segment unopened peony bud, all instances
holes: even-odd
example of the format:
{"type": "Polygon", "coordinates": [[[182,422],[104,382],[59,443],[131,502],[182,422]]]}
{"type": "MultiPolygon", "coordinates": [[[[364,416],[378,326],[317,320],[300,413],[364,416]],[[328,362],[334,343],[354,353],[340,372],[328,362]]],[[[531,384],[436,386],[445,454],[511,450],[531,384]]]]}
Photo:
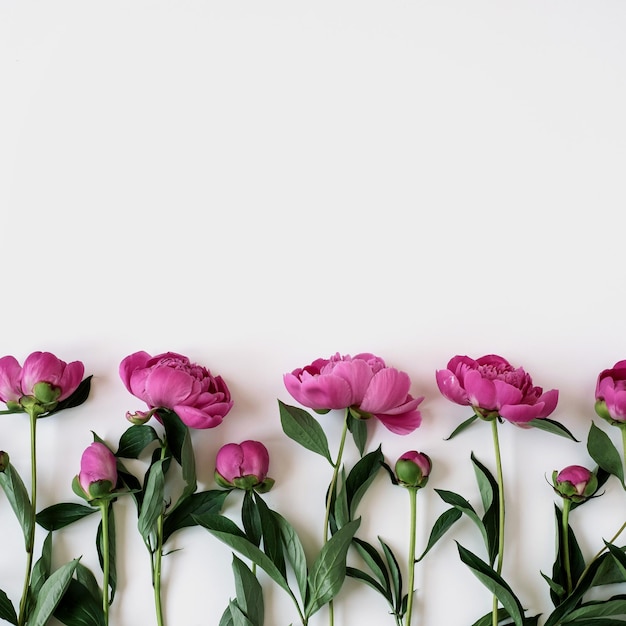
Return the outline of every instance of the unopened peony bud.
{"type": "Polygon", "coordinates": [[[4,472],[5,470],[9,465],[9,457],[8,453],[4,451],[0,451],[0,472],[4,472]]]}
{"type": "Polygon", "coordinates": [[[401,456],[396,463],[395,468],[396,477],[400,485],[409,488],[421,488],[425,486],[427,482],[432,468],[432,464],[430,459],[426,454],[415,451],[408,451],[401,456]]]}
{"type": "Polygon", "coordinates": [[[148,422],[151,418],[155,412],[155,409],[147,412],[139,411],[132,413],[129,411],[126,412],[126,419],[134,425],[142,425],[148,422]]]}
{"type": "Polygon", "coordinates": [[[595,474],[586,468],[578,465],[573,465],[565,468],[558,472],[555,470],[552,475],[553,486],[555,491],[563,498],[576,502],[582,502],[594,494],[598,487],[597,478],[595,474]]]}
{"type": "Polygon", "coordinates": [[[269,492],[275,481],[267,476],[269,465],[269,454],[265,446],[261,442],[248,440],[238,444],[231,443],[223,446],[218,452],[216,458],[215,480],[221,487],[248,490],[253,489],[261,493],[269,492]]]}
{"type": "Polygon", "coordinates": [[[117,481],[117,464],[115,456],[107,446],[99,442],[94,442],[84,451],[81,458],[80,473],[75,478],[72,486],[76,494],[89,501],[109,496],[115,488],[117,481]]]}

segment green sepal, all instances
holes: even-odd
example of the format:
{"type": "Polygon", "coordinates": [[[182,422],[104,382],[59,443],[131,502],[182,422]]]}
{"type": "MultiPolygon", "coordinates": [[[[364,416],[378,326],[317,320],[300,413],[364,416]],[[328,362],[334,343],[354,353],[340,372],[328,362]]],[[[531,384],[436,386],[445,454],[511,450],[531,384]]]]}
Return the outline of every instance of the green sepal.
{"type": "Polygon", "coordinates": [[[257,484],[254,488],[255,491],[260,494],[264,494],[270,491],[273,487],[275,483],[275,480],[267,476],[261,483],[257,484]]]}

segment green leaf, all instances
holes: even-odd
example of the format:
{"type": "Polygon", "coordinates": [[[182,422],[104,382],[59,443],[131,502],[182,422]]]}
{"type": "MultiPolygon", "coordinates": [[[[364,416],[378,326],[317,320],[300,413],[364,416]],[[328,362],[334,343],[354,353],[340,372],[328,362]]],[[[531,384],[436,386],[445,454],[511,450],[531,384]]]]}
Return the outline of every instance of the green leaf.
{"type": "Polygon", "coordinates": [[[308,571],[305,553],[301,542],[296,532],[289,522],[274,510],[272,513],[280,530],[281,538],[284,549],[284,553],[293,570],[299,589],[302,600],[306,597],[308,571]]]}
{"type": "Polygon", "coordinates": [[[18,618],[14,607],[7,595],[3,590],[0,590],[0,618],[16,626],[17,626],[18,622],[18,618]]]}
{"type": "Polygon", "coordinates": [[[546,418],[536,418],[526,423],[531,426],[550,433],[565,437],[576,442],[579,442],[567,428],[558,422],[554,420],[546,418]]]}
{"type": "Polygon", "coordinates": [[[346,478],[343,466],[340,473],[341,480],[338,483],[335,490],[334,497],[331,503],[331,507],[334,517],[334,524],[330,527],[333,533],[350,521],[351,517],[348,508],[348,498],[346,486],[346,478]]]}
{"type": "MultiPolygon", "coordinates": [[[[563,565],[565,561],[564,549],[565,541],[563,533],[563,514],[560,508],[555,503],[555,521],[557,533],[557,552],[553,566],[552,575],[553,582],[565,590],[567,587],[567,574],[563,565]]],[[[572,528],[568,525],[569,558],[571,575],[573,581],[577,581],[585,570],[586,564],[581,550],[572,528]]],[[[554,604],[557,605],[564,600],[566,593],[560,596],[556,589],[552,589],[550,595],[554,604]]]]}
{"type": "Polygon", "coordinates": [[[435,489],[435,492],[441,497],[444,502],[453,506],[461,512],[467,515],[476,525],[480,531],[488,551],[490,547],[489,537],[487,531],[483,522],[469,502],[458,494],[445,490],[435,489]]]}
{"type": "Polygon", "coordinates": [[[300,408],[284,404],[279,400],[279,406],[281,425],[284,433],[291,439],[295,441],[305,448],[318,454],[326,458],[331,465],[333,465],[328,446],[328,440],[320,424],[307,412],[300,408]]]}
{"type": "Polygon", "coordinates": [[[422,560],[425,556],[454,523],[460,519],[462,515],[461,511],[455,507],[442,513],[433,525],[425,550],[416,560],[417,563],[422,560]]]}
{"type": "Polygon", "coordinates": [[[46,579],[50,576],[52,556],[52,534],[50,531],[44,540],[40,557],[35,564],[32,571],[29,594],[29,598],[36,598],[46,579]]]}
{"type": "MultiPolygon", "coordinates": [[[[491,611],[490,611],[475,622],[472,626],[492,626],[493,615],[491,611]]],[[[504,608],[499,608],[497,612],[497,618],[499,623],[503,620],[509,617],[508,613],[504,608]]]]}
{"type": "Polygon", "coordinates": [[[100,606],[102,602],[102,595],[101,590],[92,571],[81,563],[79,563],[75,571],[75,576],[77,581],[82,584],[85,589],[89,592],[100,606]]]}
{"type": "Polygon", "coordinates": [[[69,583],[68,587],[54,612],[54,617],[67,626],[105,626],[105,619],[101,603],[97,602],[88,589],[82,584],[73,578],[69,583]]]}
{"type": "Polygon", "coordinates": [[[472,553],[456,542],[462,562],[466,564],[483,584],[490,591],[494,594],[506,610],[516,626],[524,626],[524,611],[518,599],[509,586],[500,575],[487,564],[472,553]]]}
{"type": "Polygon", "coordinates": [[[230,608],[232,604],[236,604],[231,600],[229,604],[222,615],[221,620],[220,618],[219,626],[234,626],[233,618],[231,612],[230,608]]]}
{"type": "Polygon", "coordinates": [[[145,493],[140,512],[138,522],[138,529],[145,542],[149,545],[151,536],[155,534],[157,521],[159,517],[164,511],[164,485],[163,460],[158,460],[150,468],[147,479],[145,493]]]}
{"type": "Polygon", "coordinates": [[[351,520],[355,518],[357,508],[363,496],[378,474],[382,466],[384,459],[380,445],[375,451],[371,452],[364,456],[357,462],[349,473],[345,482],[347,501],[351,520]]]}
{"type": "Polygon", "coordinates": [[[616,596],[616,597],[604,600],[589,602],[582,605],[568,614],[563,621],[565,623],[577,623],[575,620],[601,617],[619,615],[626,615],[626,600],[624,596],[616,596]]]}
{"type": "Polygon", "coordinates": [[[283,551],[281,533],[279,525],[276,519],[259,494],[254,495],[260,520],[263,540],[263,550],[272,561],[284,577],[286,577],[286,568],[283,551]]]}
{"type": "Polygon", "coordinates": [[[4,471],[0,473],[0,486],[4,491],[11,506],[21,526],[25,540],[27,546],[33,525],[31,513],[31,505],[29,495],[19,474],[9,462],[4,471]]]}
{"type": "Polygon", "coordinates": [[[499,547],[499,519],[500,515],[499,506],[499,494],[498,485],[494,477],[489,471],[472,453],[471,458],[474,468],[484,509],[484,514],[482,520],[484,526],[487,539],[487,546],[489,558],[489,564],[493,565],[498,555],[499,547]]]}
{"type": "Polygon", "coordinates": [[[626,583],[626,555],[623,550],[616,546],[608,542],[604,541],[606,547],[611,555],[615,561],[622,575],[622,581],[626,583]]]}
{"type": "Polygon", "coordinates": [[[343,584],[346,573],[346,556],[353,537],[360,524],[360,518],[350,522],[340,529],[325,543],[311,568],[309,576],[309,595],[305,609],[305,616],[308,618],[335,597],[343,584]]]}
{"type": "Polygon", "coordinates": [[[450,440],[465,430],[470,426],[478,419],[478,415],[475,414],[460,424],[445,440],[450,440]]]}
{"type": "MultiPolygon", "coordinates": [[[[116,551],[116,533],[114,511],[114,506],[108,506],[109,550],[109,586],[111,591],[110,600],[112,602],[114,598],[116,590],[117,582],[116,551]]],[[[96,543],[100,566],[103,570],[104,566],[104,549],[102,527],[102,520],[97,529],[96,543]]]]}
{"type": "Polygon", "coordinates": [[[353,437],[354,442],[361,457],[363,456],[367,440],[367,424],[365,420],[356,418],[348,413],[347,418],[347,425],[349,430],[353,437]]]}
{"type": "Polygon", "coordinates": [[[229,610],[231,614],[232,622],[233,626],[255,626],[245,615],[234,601],[229,604],[229,610]]]}
{"type": "MultiPolygon", "coordinates": [[[[618,565],[618,562],[613,558],[609,557],[604,559],[595,576],[591,584],[592,587],[623,582],[623,575],[618,565]]],[[[619,548],[624,552],[626,547],[619,548]]]]}
{"type": "Polygon", "coordinates": [[[237,605],[254,626],[263,626],[264,622],[264,605],[262,589],[256,577],[241,559],[234,555],[232,565],[234,575],[237,601],[237,605]]]}
{"type": "Polygon", "coordinates": [[[359,554],[365,563],[376,577],[385,591],[385,596],[393,607],[393,597],[389,575],[384,561],[377,551],[374,546],[365,541],[355,537],[353,540],[353,544],[359,554]]]}
{"type": "Polygon", "coordinates": [[[126,430],[120,438],[117,452],[115,454],[117,457],[137,459],[146,447],[154,441],[159,441],[159,438],[154,428],[149,425],[146,424],[142,425],[133,425],[126,430]]]}
{"type": "Polygon", "coordinates": [[[190,495],[179,503],[175,510],[169,511],[165,517],[163,529],[163,542],[167,541],[174,532],[183,528],[197,525],[193,515],[198,515],[214,513],[219,513],[222,509],[225,500],[230,492],[227,490],[209,490],[190,495]]]}
{"type": "Polygon", "coordinates": [[[231,548],[250,560],[262,569],[282,588],[287,592],[297,606],[297,601],[285,577],[266,554],[256,547],[230,519],[222,515],[214,514],[202,514],[194,517],[199,525],[205,528],[213,535],[231,548]]]}
{"type": "Polygon", "coordinates": [[[46,508],[39,512],[36,517],[36,521],[40,526],[49,531],[57,530],[73,523],[98,511],[98,508],[79,504],[69,503],[59,503],[46,508]]]}
{"type": "Polygon", "coordinates": [[[621,457],[618,451],[607,434],[599,428],[592,422],[588,435],[587,444],[587,449],[590,455],[597,464],[607,472],[617,477],[625,488],[623,467],[621,457]]]}
{"type": "Polygon", "coordinates": [[[76,407],[84,403],[87,399],[90,393],[92,374],[84,379],[70,396],[57,404],[55,408],[44,415],[43,417],[47,417],[62,410],[76,407]]]}
{"type": "Polygon", "coordinates": [[[624,626],[626,623],[626,621],[622,619],[598,618],[594,618],[590,619],[583,618],[583,619],[567,622],[566,623],[572,626],[624,626]]]}
{"type": "Polygon", "coordinates": [[[391,596],[389,591],[384,588],[381,584],[370,575],[356,568],[347,566],[346,571],[346,576],[362,581],[374,589],[387,600],[389,604],[393,607],[393,599],[391,596]]]}
{"type": "MultiPolygon", "coordinates": [[[[192,443],[190,429],[186,426],[175,412],[168,410],[159,410],[159,416],[161,416],[165,429],[168,448],[181,467],[185,486],[179,502],[196,491],[197,486],[196,477],[195,460],[192,443]]],[[[174,508],[179,505],[177,503],[174,508]]]]}
{"type": "Polygon", "coordinates": [[[387,566],[393,582],[393,595],[395,599],[394,608],[396,615],[403,615],[402,608],[403,601],[402,590],[402,580],[401,571],[397,560],[390,547],[379,537],[379,541],[381,544],[387,562],[387,566]]]}
{"type": "Polygon", "coordinates": [[[45,626],[48,621],[53,614],[56,608],[67,589],[79,561],[75,559],[55,570],[45,582],[42,586],[37,596],[35,605],[28,619],[27,626],[45,626]]]}
{"type": "Polygon", "coordinates": [[[262,531],[260,515],[251,491],[247,490],[244,493],[241,514],[241,519],[245,533],[249,540],[258,547],[260,547],[262,536],[262,531]]]}

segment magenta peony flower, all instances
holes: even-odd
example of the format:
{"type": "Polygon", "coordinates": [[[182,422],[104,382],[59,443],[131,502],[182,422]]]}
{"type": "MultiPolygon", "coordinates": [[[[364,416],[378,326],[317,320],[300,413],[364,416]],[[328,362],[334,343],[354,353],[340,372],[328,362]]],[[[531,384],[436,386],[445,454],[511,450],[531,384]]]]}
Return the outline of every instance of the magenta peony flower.
{"type": "Polygon", "coordinates": [[[431,458],[425,454],[413,450],[406,452],[400,456],[395,465],[395,472],[398,482],[403,486],[411,488],[420,488],[425,486],[428,480],[432,467],[431,458]]]}
{"type": "Polygon", "coordinates": [[[93,442],[82,454],[80,466],[80,472],[77,478],[78,484],[84,493],[84,497],[88,500],[92,500],[109,494],[114,490],[117,482],[117,475],[116,458],[109,448],[105,445],[99,442],[93,442]]]}
{"type": "Polygon", "coordinates": [[[208,369],[190,362],[187,357],[171,352],[160,354],[153,357],[145,352],[141,351],[132,354],[122,360],[119,370],[122,381],[130,393],[142,400],[152,409],[171,409],[189,427],[199,429],[213,428],[220,424],[233,405],[228,387],[220,376],[212,376],[208,369]]]}
{"type": "Polygon", "coordinates": [[[236,487],[242,489],[256,489],[262,492],[268,491],[274,484],[273,479],[267,477],[269,466],[269,454],[265,446],[259,441],[246,440],[240,444],[230,443],[221,447],[217,454],[216,459],[215,480],[221,485],[228,488],[236,487]]]}
{"type": "Polygon", "coordinates": [[[595,409],[599,416],[616,425],[621,426],[626,426],[626,360],[616,362],[613,368],[602,371],[598,376],[595,395],[596,399],[595,409]]]}
{"type": "Polygon", "coordinates": [[[499,416],[517,425],[522,425],[536,418],[545,418],[555,410],[558,399],[558,390],[551,390],[544,393],[542,387],[534,386],[530,376],[521,368],[514,368],[502,357],[495,355],[487,355],[475,360],[465,356],[457,355],[450,360],[446,369],[436,371],[436,378],[439,389],[446,398],[461,405],[469,405],[484,419],[494,419],[499,416]]]}
{"type": "Polygon", "coordinates": [[[376,417],[392,432],[404,435],[413,431],[421,424],[421,415],[417,407],[422,402],[423,397],[413,398],[409,393],[411,381],[407,373],[386,366],[382,359],[369,353],[364,353],[353,356],[341,356],[337,353],[329,359],[318,359],[309,365],[284,375],[284,383],[289,393],[302,405],[318,411],[334,409],[351,409],[363,418],[376,417]]]}
{"type": "Polygon", "coordinates": [[[580,502],[587,499],[597,490],[598,486],[597,479],[594,473],[582,466],[577,465],[573,465],[565,468],[558,472],[554,471],[552,477],[554,490],[564,498],[576,502],[580,502]]]}
{"type": "Polygon", "coordinates": [[[25,359],[23,368],[13,356],[5,356],[0,359],[0,400],[6,403],[19,403],[26,396],[33,398],[39,403],[45,405],[52,405],[69,397],[78,387],[82,380],[84,372],[84,366],[82,362],[78,361],[67,363],[48,352],[34,352],[25,359]]]}

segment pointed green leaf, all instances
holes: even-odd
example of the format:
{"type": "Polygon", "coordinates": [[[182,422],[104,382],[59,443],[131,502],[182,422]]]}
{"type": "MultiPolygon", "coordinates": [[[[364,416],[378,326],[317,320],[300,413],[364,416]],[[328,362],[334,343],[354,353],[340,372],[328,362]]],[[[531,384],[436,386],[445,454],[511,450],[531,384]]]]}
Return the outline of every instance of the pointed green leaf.
{"type": "Polygon", "coordinates": [[[140,512],[138,522],[138,528],[141,535],[146,543],[150,545],[150,538],[156,531],[156,526],[158,518],[164,511],[164,487],[165,483],[163,469],[163,465],[164,461],[158,460],[150,467],[146,483],[145,493],[140,512]]]}
{"type": "Polygon", "coordinates": [[[232,622],[233,626],[256,626],[253,622],[248,619],[235,602],[231,602],[229,605],[229,610],[231,614],[232,622]]]}
{"type": "Polygon", "coordinates": [[[365,563],[376,577],[385,591],[385,596],[393,607],[393,597],[389,575],[384,561],[377,551],[372,545],[365,541],[355,537],[353,540],[353,544],[359,554],[365,563]]]}
{"type": "Polygon", "coordinates": [[[54,571],[42,586],[37,596],[35,605],[28,619],[27,626],[45,626],[48,621],[52,616],[56,608],[68,587],[78,563],[77,558],[54,571]]]}
{"type": "Polygon", "coordinates": [[[394,609],[397,615],[402,615],[402,602],[403,598],[402,589],[402,581],[401,570],[397,560],[390,547],[379,537],[380,542],[387,562],[387,566],[393,582],[394,609]]]}
{"type": "Polygon", "coordinates": [[[364,456],[357,462],[349,473],[345,483],[346,489],[347,501],[349,508],[350,519],[354,519],[358,505],[363,496],[378,474],[382,466],[384,459],[380,445],[376,450],[364,456]]]}
{"type": "Polygon", "coordinates": [[[528,421],[527,424],[538,429],[567,438],[576,442],[579,442],[567,428],[558,422],[554,420],[546,418],[538,418],[528,421]]]}
{"type": "Polygon", "coordinates": [[[353,437],[354,442],[361,457],[363,456],[367,440],[367,422],[362,419],[358,419],[348,413],[347,418],[347,425],[349,430],[353,437]]]}
{"type": "Polygon", "coordinates": [[[316,612],[336,596],[344,582],[346,573],[346,560],[347,552],[353,537],[360,524],[360,518],[350,522],[336,532],[322,548],[310,571],[309,578],[309,595],[305,609],[305,616],[309,617],[316,612]]]}
{"type": "MultiPolygon", "coordinates": [[[[564,551],[565,541],[563,530],[563,515],[561,510],[555,503],[555,520],[557,536],[557,552],[553,566],[552,575],[552,579],[555,584],[566,590],[567,586],[567,575],[564,567],[565,559],[564,551]]],[[[586,566],[584,558],[572,528],[568,525],[569,558],[571,575],[573,581],[577,581],[584,571],[586,566]]],[[[566,593],[560,596],[554,588],[550,595],[554,604],[557,605],[564,600],[566,593]]]]}
{"type": "Polygon", "coordinates": [[[3,590],[0,590],[0,618],[6,621],[15,626],[17,626],[18,622],[18,618],[14,607],[7,595],[3,590]]]}
{"type": "MultiPolygon", "coordinates": [[[[619,615],[626,616],[626,598],[623,596],[616,596],[616,597],[604,600],[588,602],[582,605],[568,614],[563,621],[565,623],[578,623],[576,620],[619,615]]],[[[621,624],[625,624],[622,620],[621,624]]],[[[594,619],[593,623],[596,623],[594,619]]]]}
{"type": "Polygon", "coordinates": [[[36,521],[40,526],[49,531],[58,530],[98,511],[98,508],[79,504],[69,503],[59,503],[48,507],[39,512],[36,517],[36,521]]]}
{"type": "MultiPolygon", "coordinates": [[[[472,626],[492,626],[493,620],[493,615],[491,611],[490,611],[475,622],[472,626]]],[[[497,612],[497,618],[499,623],[503,620],[509,617],[508,613],[504,608],[499,608],[497,612]]]]}
{"type": "Polygon", "coordinates": [[[262,589],[256,577],[242,560],[233,554],[233,559],[232,566],[234,574],[237,601],[237,605],[254,626],[263,626],[264,622],[264,605],[262,589]]]}
{"type": "Polygon", "coordinates": [[[58,403],[55,408],[44,415],[43,417],[47,417],[62,410],[76,407],[84,403],[87,399],[90,393],[92,374],[83,380],[72,394],[67,398],[58,403]]]}
{"type": "Polygon", "coordinates": [[[146,423],[142,425],[132,425],[124,432],[120,438],[117,451],[114,455],[124,458],[137,459],[147,446],[153,442],[160,440],[154,428],[146,423]]]}
{"type": "Polygon", "coordinates": [[[333,465],[328,446],[328,440],[319,422],[303,409],[285,404],[279,400],[279,406],[281,425],[284,433],[291,439],[295,441],[305,448],[314,452],[326,458],[331,465],[333,465]]]}
{"type": "Polygon", "coordinates": [[[231,600],[228,605],[221,617],[219,624],[219,626],[234,626],[234,624],[230,608],[231,605],[235,602],[231,600]]]}
{"type": "Polygon", "coordinates": [[[69,583],[68,587],[54,612],[54,617],[67,626],[105,626],[105,619],[102,606],[84,586],[73,578],[69,583]]]}
{"type": "MultiPolygon", "coordinates": [[[[590,586],[603,586],[603,585],[619,583],[623,582],[623,575],[618,565],[617,561],[614,558],[610,557],[604,559],[595,576],[590,586]]],[[[619,548],[624,552],[626,547],[619,548]]]]}
{"type": "Polygon", "coordinates": [[[471,458],[474,468],[480,492],[484,510],[482,521],[485,529],[489,559],[489,564],[493,565],[498,555],[499,547],[499,519],[500,515],[499,506],[499,494],[498,485],[494,477],[489,471],[472,453],[471,458]]]}
{"type": "Polygon", "coordinates": [[[622,575],[622,582],[626,582],[626,555],[622,549],[610,543],[605,541],[605,545],[611,555],[617,564],[618,568],[622,575]]]}
{"type": "Polygon", "coordinates": [[[30,598],[36,598],[45,580],[49,577],[51,572],[52,552],[52,534],[50,531],[44,540],[40,557],[34,565],[31,576],[30,589],[30,598]]]}
{"type": "Polygon", "coordinates": [[[293,570],[299,589],[302,600],[306,597],[308,569],[304,549],[300,540],[295,530],[287,520],[276,512],[272,511],[280,530],[282,543],[284,548],[284,552],[293,570]]]}
{"type": "Polygon", "coordinates": [[[461,512],[467,515],[476,525],[480,531],[488,551],[490,546],[489,537],[484,524],[470,503],[464,498],[458,494],[445,490],[435,489],[435,492],[441,497],[444,502],[453,506],[461,512]]]}
{"type": "Polygon", "coordinates": [[[102,602],[102,593],[95,576],[91,570],[79,562],[74,574],[77,581],[82,584],[85,589],[89,592],[100,606],[102,602]]]}
{"type": "Polygon", "coordinates": [[[456,508],[452,508],[441,514],[433,526],[424,552],[416,559],[416,562],[421,561],[425,556],[454,523],[460,519],[462,515],[461,511],[456,508]]]}
{"type": "Polygon", "coordinates": [[[607,434],[592,422],[588,435],[587,444],[587,449],[590,455],[597,464],[607,472],[617,477],[625,488],[623,467],[621,457],[618,451],[607,434]]]}
{"type": "Polygon", "coordinates": [[[174,458],[180,464],[182,471],[183,479],[186,485],[180,498],[173,508],[175,508],[181,500],[194,493],[197,487],[196,477],[195,460],[192,443],[190,429],[186,426],[175,412],[168,410],[159,410],[159,415],[161,416],[166,433],[166,439],[168,448],[174,458]]]}
{"type": "Polygon", "coordinates": [[[183,528],[197,525],[193,516],[208,513],[219,513],[222,509],[224,502],[230,491],[226,490],[209,490],[192,494],[179,503],[175,510],[168,511],[164,521],[163,534],[163,541],[166,542],[173,533],[183,528]]]}
{"type": "Polygon", "coordinates": [[[251,491],[247,490],[244,493],[241,514],[241,519],[245,533],[248,538],[255,546],[260,547],[262,536],[262,532],[260,515],[251,491]]]}
{"type": "Polygon", "coordinates": [[[370,586],[386,599],[393,608],[393,599],[390,594],[390,592],[382,587],[382,585],[370,575],[356,568],[348,566],[346,569],[346,574],[347,576],[361,581],[370,586]]]}
{"type": "Polygon", "coordinates": [[[334,523],[331,528],[333,534],[339,528],[345,525],[350,519],[348,508],[348,499],[346,487],[346,477],[344,468],[342,466],[340,474],[340,478],[337,483],[335,490],[331,508],[332,514],[333,512],[334,523]]]}
{"type": "Polygon", "coordinates": [[[478,419],[478,415],[475,414],[460,424],[445,440],[450,440],[465,430],[470,426],[478,419]]]}
{"type": "Polygon", "coordinates": [[[516,626],[524,626],[524,611],[520,602],[512,590],[502,577],[486,563],[469,551],[464,548],[457,542],[459,552],[462,562],[466,564],[483,584],[490,591],[494,594],[506,610],[516,626]]]}
{"type": "Polygon", "coordinates": [[[265,503],[260,495],[255,493],[254,497],[259,515],[261,525],[263,541],[263,550],[286,579],[286,566],[284,558],[281,531],[278,523],[276,519],[265,503]]]}
{"type": "Polygon", "coordinates": [[[19,474],[9,462],[4,471],[0,473],[0,486],[4,491],[9,502],[21,526],[25,540],[25,546],[28,543],[33,524],[31,513],[31,505],[29,495],[19,474]]]}

